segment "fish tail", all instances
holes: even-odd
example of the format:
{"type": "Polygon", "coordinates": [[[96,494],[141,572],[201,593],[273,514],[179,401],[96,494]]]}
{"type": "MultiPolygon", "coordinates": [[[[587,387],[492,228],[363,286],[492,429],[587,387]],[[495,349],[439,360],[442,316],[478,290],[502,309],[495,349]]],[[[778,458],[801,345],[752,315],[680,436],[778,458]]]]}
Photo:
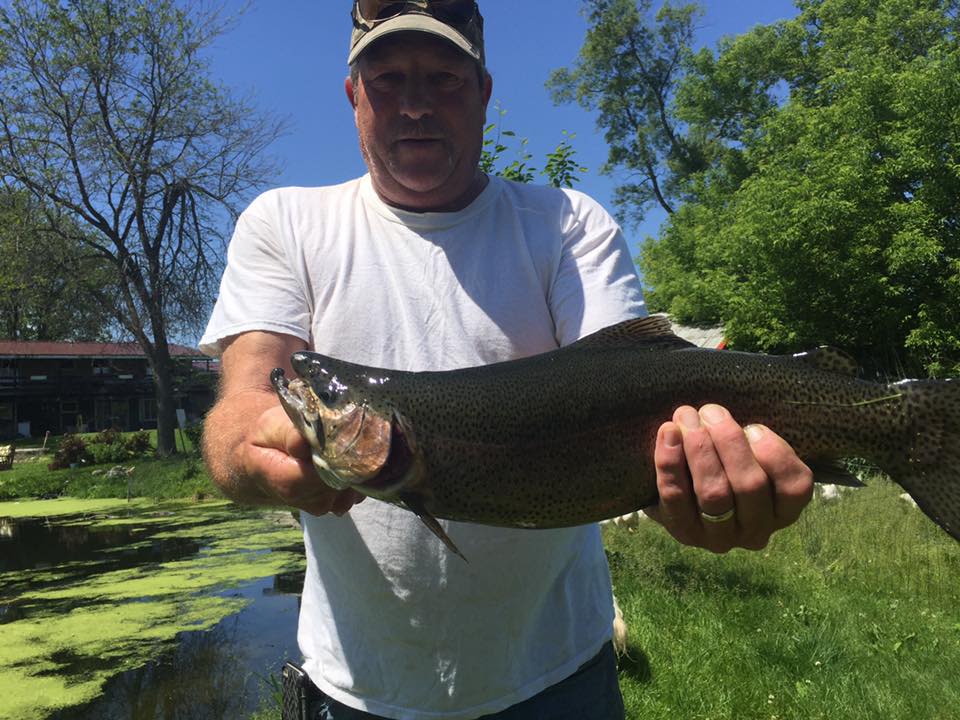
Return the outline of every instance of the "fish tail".
{"type": "Polygon", "coordinates": [[[907,380],[890,386],[903,400],[904,418],[907,435],[901,437],[909,452],[905,460],[902,452],[879,463],[882,469],[907,491],[924,513],[954,538],[960,541],[960,380],[907,380]]]}

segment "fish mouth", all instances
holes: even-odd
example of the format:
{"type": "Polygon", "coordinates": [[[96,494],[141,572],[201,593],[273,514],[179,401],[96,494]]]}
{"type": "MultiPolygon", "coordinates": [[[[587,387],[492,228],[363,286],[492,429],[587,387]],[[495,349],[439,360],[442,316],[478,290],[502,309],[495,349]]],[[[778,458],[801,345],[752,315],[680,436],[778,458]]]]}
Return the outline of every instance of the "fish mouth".
{"type": "MultiPolygon", "coordinates": [[[[347,402],[330,407],[323,396],[337,391],[332,387],[322,395],[318,395],[309,381],[300,377],[288,382],[282,369],[276,367],[269,377],[288,416],[310,444],[313,464],[324,483],[338,490],[351,488],[370,496],[393,502],[397,494],[406,489],[415,458],[412,435],[395,414],[382,415],[361,404],[347,402]]],[[[297,374],[301,375],[300,368],[294,363],[297,374]]]]}
{"type": "MultiPolygon", "coordinates": [[[[291,381],[287,381],[283,368],[276,368],[271,372],[270,380],[286,412],[295,426],[303,432],[303,425],[308,424],[314,428],[313,434],[316,439],[316,448],[322,448],[324,439],[322,422],[320,422],[319,401],[309,385],[298,378],[291,381]]],[[[307,437],[312,446],[314,438],[307,437]]]]}
{"type": "Polygon", "coordinates": [[[344,479],[327,463],[324,454],[327,439],[324,430],[324,423],[321,413],[322,404],[308,383],[298,378],[287,382],[283,369],[277,367],[271,372],[270,380],[288,417],[310,445],[312,463],[323,481],[332,488],[342,490],[350,488],[352,483],[344,479]]]}

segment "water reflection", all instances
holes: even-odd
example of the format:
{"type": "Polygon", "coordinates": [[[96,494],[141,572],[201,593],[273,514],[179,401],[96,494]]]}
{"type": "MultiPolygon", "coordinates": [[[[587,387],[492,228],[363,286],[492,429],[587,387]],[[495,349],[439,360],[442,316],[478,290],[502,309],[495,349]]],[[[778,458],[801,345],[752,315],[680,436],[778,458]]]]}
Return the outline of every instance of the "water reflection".
{"type": "Polygon", "coordinates": [[[177,639],[176,649],[153,662],[115,677],[106,684],[103,697],[86,707],[52,715],[50,720],[101,720],[105,718],[139,720],[230,720],[248,716],[257,709],[265,689],[265,680],[271,673],[277,674],[284,659],[297,657],[296,630],[303,573],[286,573],[252,583],[231,593],[254,600],[245,610],[222,621],[210,631],[180,634],[177,639]],[[283,590],[295,586],[297,594],[289,594],[283,590]]]}
{"type": "MultiPolygon", "coordinates": [[[[69,585],[79,580],[114,570],[147,566],[176,560],[196,554],[202,546],[196,537],[152,537],[160,532],[169,530],[169,524],[164,522],[125,526],[91,526],[88,519],[80,516],[68,516],[54,521],[43,518],[11,519],[2,517],[3,530],[0,534],[0,573],[6,573],[0,591],[0,624],[29,617],[33,606],[18,602],[18,596],[38,589],[69,585]]],[[[45,603],[42,608],[44,614],[64,610],[45,603]]]]}
{"type": "Polygon", "coordinates": [[[48,568],[73,562],[100,561],[109,563],[115,567],[130,567],[147,562],[164,562],[194,553],[200,548],[188,538],[166,538],[145,544],[142,541],[167,528],[164,523],[124,526],[91,526],[83,523],[85,519],[77,515],[54,521],[42,518],[13,519],[0,517],[0,572],[48,568]]]}

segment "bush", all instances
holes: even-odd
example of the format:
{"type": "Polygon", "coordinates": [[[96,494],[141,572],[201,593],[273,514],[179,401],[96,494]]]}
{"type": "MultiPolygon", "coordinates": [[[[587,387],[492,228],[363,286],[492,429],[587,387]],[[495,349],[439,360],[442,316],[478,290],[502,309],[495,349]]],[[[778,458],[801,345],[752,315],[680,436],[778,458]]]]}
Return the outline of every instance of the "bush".
{"type": "Polygon", "coordinates": [[[149,433],[143,430],[130,434],[126,439],[124,444],[127,451],[133,455],[138,456],[148,454],[152,449],[152,445],[149,433]]]}
{"type": "Polygon", "coordinates": [[[190,442],[194,453],[198,454],[201,453],[203,429],[203,421],[188,424],[183,431],[190,442]]]}
{"type": "Polygon", "coordinates": [[[107,428],[98,433],[91,442],[96,444],[109,446],[120,443],[124,440],[119,430],[115,428],[107,428]]]}
{"type": "Polygon", "coordinates": [[[131,453],[123,442],[118,442],[111,444],[90,443],[89,449],[94,464],[113,464],[125,462],[131,457],[131,453]]]}
{"type": "Polygon", "coordinates": [[[58,449],[53,461],[47,466],[51,470],[63,469],[75,464],[89,463],[93,459],[92,455],[83,439],[77,435],[71,434],[65,434],[60,441],[58,449]]]}

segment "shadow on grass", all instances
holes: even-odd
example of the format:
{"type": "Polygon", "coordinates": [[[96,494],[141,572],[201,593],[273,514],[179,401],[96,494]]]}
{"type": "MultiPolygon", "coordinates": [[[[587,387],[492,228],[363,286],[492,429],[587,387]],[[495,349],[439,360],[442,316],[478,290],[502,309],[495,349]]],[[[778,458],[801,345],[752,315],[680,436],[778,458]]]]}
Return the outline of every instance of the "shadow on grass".
{"type": "Polygon", "coordinates": [[[757,576],[757,571],[723,566],[716,564],[708,566],[681,559],[676,559],[663,565],[663,577],[676,592],[707,591],[719,591],[742,598],[770,597],[782,594],[783,588],[777,583],[757,576]]]}
{"type": "Polygon", "coordinates": [[[648,656],[641,648],[628,643],[626,653],[618,657],[617,663],[619,672],[633,680],[639,683],[646,684],[651,682],[653,678],[652,671],[648,656]]]}

